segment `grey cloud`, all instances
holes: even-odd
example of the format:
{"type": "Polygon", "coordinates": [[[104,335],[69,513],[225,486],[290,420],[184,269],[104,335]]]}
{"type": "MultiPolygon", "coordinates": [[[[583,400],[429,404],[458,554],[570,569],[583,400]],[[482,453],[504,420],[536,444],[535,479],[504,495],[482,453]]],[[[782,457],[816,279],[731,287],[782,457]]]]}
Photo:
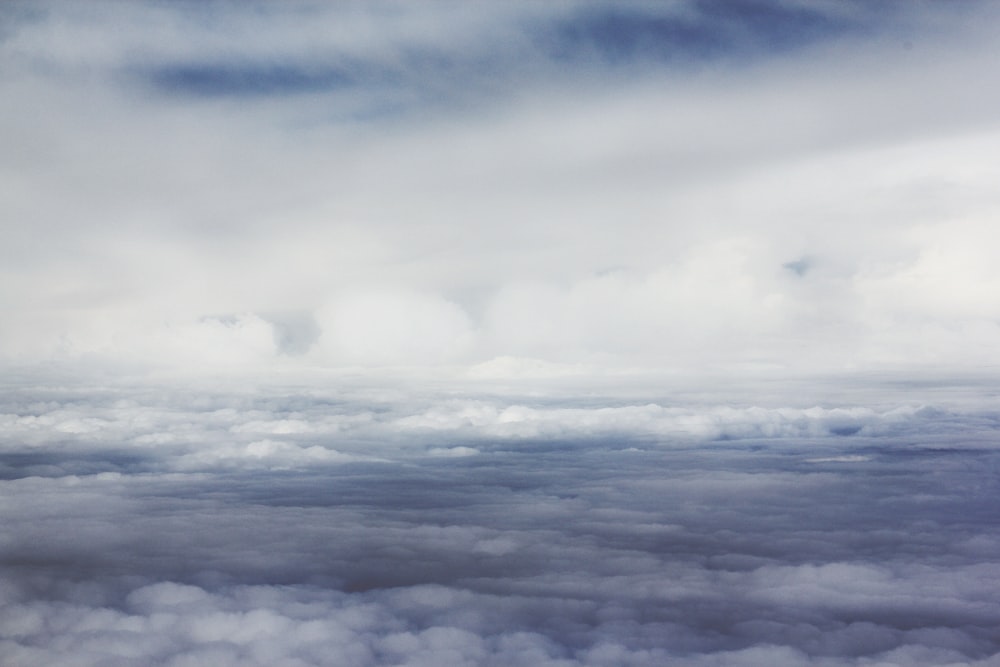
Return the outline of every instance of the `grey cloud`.
{"type": "MultiPolygon", "coordinates": [[[[402,423],[440,400],[363,389],[188,393],[125,385],[94,392],[25,388],[9,394],[3,411],[38,426],[29,442],[5,427],[3,497],[6,530],[0,549],[7,582],[0,622],[4,661],[26,665],[117,660],[122,664],[330,664],[550,664],[554,665],[749,664],[765,659],[804,665],[918,664],[929,659],[988,665],[1000,650],[995,562],[1000,544],[994,528],[997,413],[968,404],[931,408],[728,408],[689,404],[682,410],[622,405],[622,399],[548,399],[535,409],[557,417],[558,429],[534,436],[470,431],[450,417],[431,430],[402,423]],[[648,415],[671,422],[722,419],[740,438],[719,440],[719,431],[679,434],[649,428],[648,415]],[[126,465],[104,444],[112,439],[142,462],[126,465]],[[159,431],[176,438],[151,447],[147,437],[159,431]],[[351,456],[308,457],[311,447],[351,456]],[[266,455],[248,446],[267,438],[272,444],[266,455]],[[837,435],[847,423],[862,426],[854,436],[837,435]]],[[[527,400],[483,395],[494,416],[527,400]]]]}
{"type": "Polygon", "coordinates": [[[270,313],[263,315],[274,327],[275,344],[281,352],[291,355],[299,355],[307,353],[320,336],[322,331],[314,316],[310,312],[292,311],[279,313],[270,313]]]}
{"type": "Polygon", "coordinates": [[[803,258],[785,263],[781,266],[799,277],[805,276],[813,267],[813,260],[806,258],[803,258]]]}
{"type": "MultiPolygon", "coordinates": [[[[746,404],[747,395],[728,405],[704,405],[685,397],[646,403],[619,398],[596,402],[516,395],[504,397],[487,393],[460,399],[451,391],[410,398],[372,389],[366,381],[344,379],[338,391],[310,382],[278,395],[226,394],[208,388],[188,397],[178,389],[153,390],[110,387],[96,395],[80,386],[58,390],[16,390],[0,406],[6,473],[14,477],[19,470],[41,474],[51,465],[48,475],[140,471],[149,466],[187,471],[212,470],[217,467],[268,468],[299,468],[356,461],[396,460],[427,455],[467,455],[535,444],[556,451],[575,447],[576,441],[607,442],[619,439],[621,451],[633,446],[657,449],[770,440],[808,443],[814,448],[808,461],[815,464],[868,460],[866,449],[901,437],[924,448],[975,450],[989,445],[978,435],[997,429],[1000,418],[985,407],[907,404],[913,392],[904,390],[898,401],[876,408],[846,405],[827,407],[805,403],[792,407],[746,404]],[[838,455],[830,452],[842,447],[850,449],[838,455]]],[[[576,381],[573,375],[555,379],[563,383],[576,381]]]]}

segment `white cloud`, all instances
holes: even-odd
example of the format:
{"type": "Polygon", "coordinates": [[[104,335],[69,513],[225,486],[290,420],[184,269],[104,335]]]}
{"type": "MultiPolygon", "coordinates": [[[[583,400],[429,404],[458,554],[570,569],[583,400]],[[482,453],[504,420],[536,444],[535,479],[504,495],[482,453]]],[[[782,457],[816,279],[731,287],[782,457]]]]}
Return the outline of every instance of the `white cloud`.
{"type": "Polygon", "coordinates": [[[995,211],[995,92],[980,84],[983,62],[994,62],[988,6],[942,17],[927,8],[903,11],[894,33],[870,42],[853,33],[819,47],[699,70],[676,63],[613,76],[587,59],[551,80],[553,61],[525,27],[568,20],[580,6],[568,2],[544,10],[520,4],[439,16],[432,8],[304,8],[253,15],[228,7],[219,16],[144,5],[54,11],[14,26],[2,47],[8,57],[1,113],[13,148],[4,153],[5,199],[2,348],[8,362],[86,357],[144,363],[153,358],[193,369],[212,357],[233,365],[360,365],[480,364],[505,355],[609,369],[772,365],[830,370],[911,361],[967,365],[990,353],[993,319],[990,219],[995,211]],[[156,67],[241,67],[271,58],[314,68],[354,60],[389,69],[441,103],[386,116],[342,111],[380,94],[376,85],[256,99],[252,104],[157,93],[136,83],[156,67]],[[458,66],[446,75],[406,64],[399,51],[437,46],[458,66]],[[294,339],[273,330],[285,310],[318,327],[294,339]],[[780,267],[808,256],[814,269],[799,277],[780,267]],[[493,89],[477,78],[492,66],[505,72],[493,89]],[[108,12],[130,30],[109,31],[108,12]],[[450,95],[466,86],[467,106],[450,95]],[[925,337],[934,351],[917,354],[925,337]],[[212,27],[224,14],[227,31],[212,27]]]}
{"type": "Polygon", "coordinates": [[[406,364],[427,365],[460,359],[465,355],[472,341],[473,332],[470,320],[459,306],[438,296],[398,291],[345,293],[323,309],[317,317],[322,332],[318,343],[321,353],[342,364],[406,364]]]}

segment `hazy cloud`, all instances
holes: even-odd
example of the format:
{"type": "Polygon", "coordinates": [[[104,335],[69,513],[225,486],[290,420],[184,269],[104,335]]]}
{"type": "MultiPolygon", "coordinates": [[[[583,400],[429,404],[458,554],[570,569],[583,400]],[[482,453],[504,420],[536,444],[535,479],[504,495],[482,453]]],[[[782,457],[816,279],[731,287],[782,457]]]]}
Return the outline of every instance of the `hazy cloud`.
{"type": "Polygon", "coordinates": [[[370,3],[0,2],[0,540],[0,663],[19,666],[435,665],[537,666],[770,665],[848,667],[1000,664],[996,369],[1000,284],[996,234],[1000,92],[988,83],[998,57],[998,9],[990,2],[568,2],[370,3]]]}
{"type": "Polygon", "coordinates": [[[481,3],[464,11],[389,3],[283,7],[145,3],[8,5],[0,114],[7,129],[4,155],[2,345],[7,363],[59,359],[162,366],[404,365],[481,364],[508,357],[613,369],[766,365],[821,370],[919,363],[972,365],[995,356],[993,231],[997,94],[982,83],[984,63],[995,62],[993,5],[886,3],[876,12],[868,3],[569,3],[481,3]],[[411,314],[423,323],[407,345],[386,333],[411,314]],[[808,281],[780,267],[810,257],[808,281]]]}

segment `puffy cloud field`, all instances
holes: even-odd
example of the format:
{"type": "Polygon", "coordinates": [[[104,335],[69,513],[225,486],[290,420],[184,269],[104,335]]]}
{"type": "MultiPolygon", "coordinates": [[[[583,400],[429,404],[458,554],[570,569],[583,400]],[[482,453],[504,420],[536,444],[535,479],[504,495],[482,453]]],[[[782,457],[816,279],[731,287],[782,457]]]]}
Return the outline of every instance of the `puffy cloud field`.
{"type": "Polygon", "coordinates": [[[921,393],[882,385],[883,404],[873,407],[833,403],[829,388],[817,395],[831,407],[818,407],[801,398],[781,407],[735,391],[723,404],[706,403],[697,393],[673,391],[641,404],[620,396],[513,395],[482,392],[473,399],[424,390],[411,397],[359,384],[338,392],[318,385],[234,390],[117,384],[100,389],[68,382],[59,387],[12,388],[2,408],[3,606],[0,612],[0,660],[10,665],[664,665],[1000,665],[1000,534],[997,530],[1000,410],[948,392],[935,392],[930,403],[905,402],[921,393]]]}

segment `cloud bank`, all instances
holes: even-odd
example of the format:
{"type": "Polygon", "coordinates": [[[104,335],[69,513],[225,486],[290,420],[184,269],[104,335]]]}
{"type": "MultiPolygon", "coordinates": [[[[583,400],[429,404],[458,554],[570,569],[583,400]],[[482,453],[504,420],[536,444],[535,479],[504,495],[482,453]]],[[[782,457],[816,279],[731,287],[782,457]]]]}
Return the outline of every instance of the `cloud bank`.
{"type": "Polygon", "coordinates": [[[4,153],[2,347],[8,365],[53,361],[134,366],[293,368],[304,367],[473,366],[508,357],[606,369],[776,367],[819,371],[996,363],[995,164],[998,96],[985,81],[996,55],[996,16],[991,3],[738,3],[481,3],[458,12],[434,3],[246,5],[7,3],[2,43],[4,153]]]}
{"type": "Polygon", "coordinates": [[[372,397],[371,390],[186,391],[157,385],[10,389],[3,411],[2,492],[5,522],[0,558],[6,573],[0,613],[0,656],[16,665],[424,665],[594,665],[715,664],[849,665],[994,664],[1000,654],[995,483],[997,410],[963,400],[888,409],[706,405],[677,393],[673,405],[631,404],[608,396],[585,407],[566,399],[488,396],[463,404],[429,395],[372,397]]]}

